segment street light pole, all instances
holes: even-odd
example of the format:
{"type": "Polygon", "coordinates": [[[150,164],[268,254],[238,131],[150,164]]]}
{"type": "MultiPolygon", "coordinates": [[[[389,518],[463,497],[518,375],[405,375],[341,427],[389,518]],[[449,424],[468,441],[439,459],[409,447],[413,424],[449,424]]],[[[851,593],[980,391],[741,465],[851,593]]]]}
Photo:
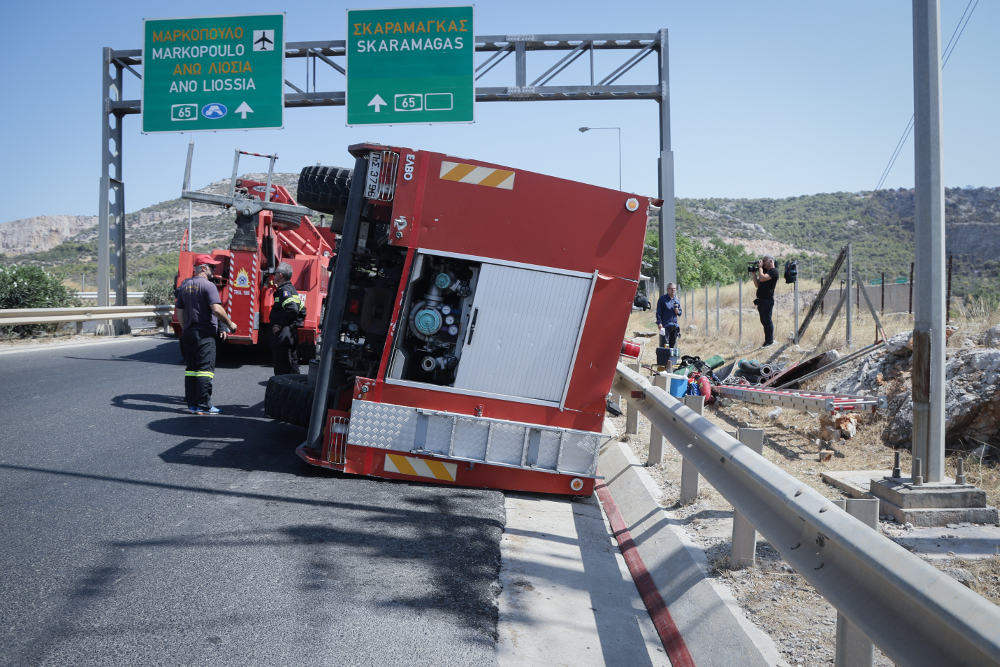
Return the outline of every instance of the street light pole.
{"type": "Polygon", "coordinates": [[[584,133],[591,130],[614,130],[617,132],[618,144],[619,190],[622,190],[622,163],[621,140],[621,128],[616,126],[609,126],[607,127],[582,127],[578,128],[581,133],[584,133]]]}

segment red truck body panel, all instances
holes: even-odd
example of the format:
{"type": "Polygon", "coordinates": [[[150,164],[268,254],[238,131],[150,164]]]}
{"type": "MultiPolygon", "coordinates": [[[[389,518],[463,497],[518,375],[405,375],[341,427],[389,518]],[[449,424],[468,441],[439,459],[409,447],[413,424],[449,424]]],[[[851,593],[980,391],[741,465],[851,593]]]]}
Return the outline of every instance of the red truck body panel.
{"type": "Polygon", "coordinates": [[[369,218],[388,222],[388,245],[405,253],[377,366],[369,375],[346,375],[354,384],[342,391],[326,415],[322,451],[300,446],[299,454],[311,463],[352,473],[453,484],[586,495],[593,491],[597,448],[592,446],[602,429],[607,394],[611,386],[639,276],[649,205],[657,203],[649,198],[480,161],[405,148],[363,144],[350,147],[355,157],[370,156],[364,186],[369,218]],[[479,429],[486,444],[480,453],[470,453],[469,438],[455,439],[460,429],[479,429]],[[455,323],[447,334],[440,316],[455,323]],[[580,461],[563,465],[571,452],[580,461]]]}

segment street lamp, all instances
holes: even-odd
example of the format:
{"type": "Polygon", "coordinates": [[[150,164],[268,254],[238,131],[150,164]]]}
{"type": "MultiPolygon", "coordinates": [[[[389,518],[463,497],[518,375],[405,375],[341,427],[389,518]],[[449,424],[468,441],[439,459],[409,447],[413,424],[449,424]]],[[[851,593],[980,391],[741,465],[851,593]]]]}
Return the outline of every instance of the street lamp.
{"type": "Polygon", "coordinates": [[[579,132],[584,133],[591,130],[615,130],[618,134],[618,146],[619,180],[619,190],[622,190],[622,169],[621,146],[621,128],[616,126],[610,126],[608,127],[579,127],[579,132]]]}

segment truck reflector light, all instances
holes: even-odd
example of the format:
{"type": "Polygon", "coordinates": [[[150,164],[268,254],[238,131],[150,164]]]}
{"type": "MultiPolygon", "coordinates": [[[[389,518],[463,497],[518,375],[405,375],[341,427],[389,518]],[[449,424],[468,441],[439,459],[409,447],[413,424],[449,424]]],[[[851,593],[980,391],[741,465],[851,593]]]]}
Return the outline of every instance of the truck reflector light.
{"type": "Polygon", "coordinates": [[[625,204],[626,209],[630,212],[634,212],[638,209],[639,203],[637,199],[633,197],[628,199],[625,204]]]}

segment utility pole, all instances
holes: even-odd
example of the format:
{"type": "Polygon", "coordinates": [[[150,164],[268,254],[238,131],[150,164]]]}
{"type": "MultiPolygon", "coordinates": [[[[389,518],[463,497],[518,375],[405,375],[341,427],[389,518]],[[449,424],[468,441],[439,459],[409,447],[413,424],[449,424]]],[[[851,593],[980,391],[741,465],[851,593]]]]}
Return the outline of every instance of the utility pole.
{"type": "Polygon", "coordinates": [[[913,414],[912,451],[914,477],[922,474],[926,482],[942,482],[944,466],[945,314],[944,296],[945,282],[944,270],[945,254],[944,193],[942,177],[941,136],[942,115],[940,65],[940,0],[913,0],[913,13],[915,181],[915,208],[916,272],[913,303],[914,315],[912,378],[913,414]]]}

